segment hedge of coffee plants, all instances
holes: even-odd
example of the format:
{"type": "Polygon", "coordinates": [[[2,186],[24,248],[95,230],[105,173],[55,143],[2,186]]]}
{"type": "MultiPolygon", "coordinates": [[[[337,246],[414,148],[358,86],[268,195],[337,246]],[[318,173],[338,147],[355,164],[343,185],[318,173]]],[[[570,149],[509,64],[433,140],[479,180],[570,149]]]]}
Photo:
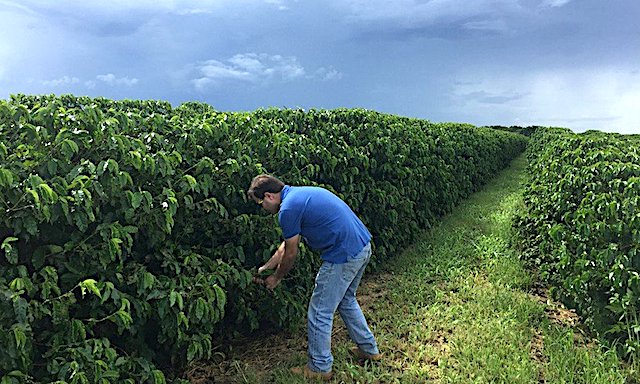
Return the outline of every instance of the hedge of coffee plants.
{"type": "Polygon", "coordinates": [[[640,352],[640,141],[637,137],[591,131],[578,135],[563,129],[542,129],[534,134],[528,150],[530,161],[528,172],[529,179],[524,198],[526,209],[517,220],[528,262],[538,268],[543,279],[549,283],[556,295],[570,307],[575,308],[591,329],[613,345],[625,356],[637,358],[640,352]]]}
{"type": "Polygon", "coordinates": [[[181,368],[194,359],[208,359],[237,334],[301,324],[319,258],[303,246],[295,269],[273,294],[251,282],[257,267],[269,258],[281,239],[277,219],[246,198],[246,189],[254,175],[266,172],[277,175],[290,185],[321,185],[342,196],[370,228],[375,240],[375,266],[385,262],[459,202],[525,149],[527,139],[521,135],[462,124],[438,124],[358,109],[310,110],[269,109],[246,113],[222,113],[203,103],[187,103],[175,108],[163,101],[114,101],[101,98],[17,95],[0,103],[0,358],[1,383],[35,382],[102,383],[160,383],[169,379],[180,382],[181,368]]]}

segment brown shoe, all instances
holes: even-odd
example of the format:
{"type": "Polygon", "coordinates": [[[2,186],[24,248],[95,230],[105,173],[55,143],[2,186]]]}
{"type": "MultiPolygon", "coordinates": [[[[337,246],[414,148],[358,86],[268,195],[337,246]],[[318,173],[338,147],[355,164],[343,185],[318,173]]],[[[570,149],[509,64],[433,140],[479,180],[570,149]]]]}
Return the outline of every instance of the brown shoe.
{"type": "Polygon", "coordinates": [[[311,379],[319,379],[325,381],[331,380],[333,373],[332,371],[326,372],[317,372],[312,370],[306,365],[298,367],[295,367],[290,370],[293,374],[301,375],[306,378],[311,379]]]}
{"type": "Polygon", "coordinates": [[[358,347],[352,347],[350,350],[351,355],[358,359],[362,360],[379,361],[382,359],[383,355],[384,354],[380,353],[374,355],[368,354],[364,352],[358,347]]]}

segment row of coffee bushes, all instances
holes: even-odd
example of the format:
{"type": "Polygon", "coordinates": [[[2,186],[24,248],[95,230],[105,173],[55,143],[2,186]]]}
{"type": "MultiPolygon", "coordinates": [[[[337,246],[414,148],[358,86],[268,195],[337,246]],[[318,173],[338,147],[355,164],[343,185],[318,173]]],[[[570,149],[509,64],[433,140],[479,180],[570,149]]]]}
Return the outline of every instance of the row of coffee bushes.
{"type": "Polygon", "coordinates": [[[210,357],[224,337],[268,327],[300,324],[319,259],[303,246],[296,268],[272,295],[250,281],[257,266],[266,261],[279,243],[278,221],[245,197],[251,177],[264,172],[274,173],[291,185],[323,185],[343,197],[366,223],[374,236],[377,264],[398,252],[418,234],[494,174],[526,147],[524,136],[461,124],[437,124],[362,110],[261,110],[249,113],[220,113],[206,104],[188,103],[176,108],[159,101],[117,101],[69,96],[19,96],[0,103],[0,329],[0,370],[7,382],[34,381],[93,382],[163,382],[166,376],[175,377],[186,361],[210,357]]]}
{"type": "Polygon", "coordinates": [[[521,232],[526,258],[530,264],[538,268],[543,279],[550,283],[558,297],[582,316],[587,324],[604,339],[608,340],[624,354],[638,357],[640,349],[640,141],[636,137],[592,131],[577,135],[565,129],[539,130],[533,137],[528,151],[530,159],[529,179],[524,198],[526,209],[516,223],[521,232]]]}

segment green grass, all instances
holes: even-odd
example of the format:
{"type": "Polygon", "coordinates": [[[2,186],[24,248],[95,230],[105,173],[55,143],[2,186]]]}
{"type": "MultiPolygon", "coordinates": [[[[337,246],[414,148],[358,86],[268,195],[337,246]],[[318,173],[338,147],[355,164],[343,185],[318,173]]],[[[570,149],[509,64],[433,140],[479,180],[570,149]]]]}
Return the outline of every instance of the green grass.
{"type": "Polygon", "coordinates": [[[549,327],[545,335],[545,354],[549,361],[544,370],[545,376],[550,383],[636,383],[639,379],[638,372],[632,372],[631,367],[626,370],[620,368],[618,358],[613,350],[606,350],[596,344],[590,345],[576,344],[576,338],[582,338],[571,329],[556,327],[549,327]]]}
{"type": "MultiPolygon", "coordinates": [[[[419,383],[428,382],[451,383],[639,383],[638,369],[623,365],[612,351],[607,351],[575,330],[572,323],[561,318],[574,319],[570,312],[545,297],[530,293],[535,279],[522,265],[511,245],[511,218],[521,205],[522,181],[526,159],[520,157],[479,192],[460,204],[457,209],[376,274],[366,276],[359,291],[360,301],[385,358],[381,363],[360,365],[347,354],[350,344],[340,320],[336,320],[333,342],[335,382],[356,383],[419,383]]],[[[249,358],[241,363],[235,359],[236,370],[229,371],[225,381],[218,375],[215,382],[261,383],[304,383],[302,379],[289,373],[289,367],[305,364],[304,333],[291,336],[298,342],[298,347],[272,361],[268,367],[257,367],[249,358]]]]}

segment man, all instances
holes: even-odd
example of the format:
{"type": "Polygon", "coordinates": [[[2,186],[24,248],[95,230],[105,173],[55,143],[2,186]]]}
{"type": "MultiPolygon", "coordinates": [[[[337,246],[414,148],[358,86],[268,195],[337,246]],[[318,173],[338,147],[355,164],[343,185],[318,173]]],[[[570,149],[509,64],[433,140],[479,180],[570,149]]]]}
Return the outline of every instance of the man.
{"type": "Polygon", "coordinates": [[[355,296],[363,273],[371,255],[371,235],[365,226],[344,201],[326,189],[306,186],[297,187],[285,185],[281,180],[269,175],[259,175],[254,178],[247,193],[249,197],[269,213],[278,214],[279,223],[285,240],[266,264],[259,268],[259,272],[269,269],[275,269],[274,273],[261,282],[269,289],[274,289],[294,265],[301,236],[310,247],[321,252],[323,262],[317,275],[308,310],[308,363],[303,367],[292,368],[292,372],[311,378],[330,380],[332,376],[331,334],[334,314],[337,309],[346,325],[349,336],[358,345],[352,349],[352,354],[361,359],[378,360],[382,357],[355,296]]]}

